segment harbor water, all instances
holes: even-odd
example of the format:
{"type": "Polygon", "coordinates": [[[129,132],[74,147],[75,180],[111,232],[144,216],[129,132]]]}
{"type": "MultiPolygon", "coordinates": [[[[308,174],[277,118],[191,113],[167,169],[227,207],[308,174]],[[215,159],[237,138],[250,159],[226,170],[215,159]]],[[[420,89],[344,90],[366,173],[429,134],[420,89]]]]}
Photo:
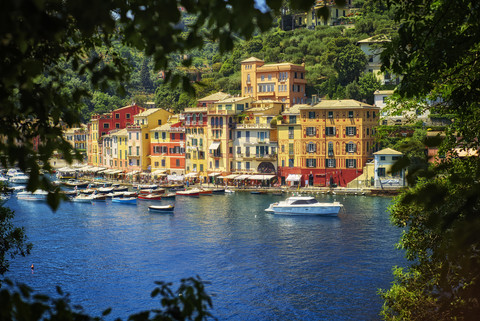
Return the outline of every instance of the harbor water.
{"type": "Polygon", "coordinates": [[[14,224],[25,227],[29,240],[34,246],[31,255],[14,259],[6,276],[12,280],[25,283],[40,293],[56,296],[56,285],[69,294],[72,304],[81,305],[90,315],[99,316],[108,306],[113,309],[108,319],[118,317],[126,320],[129,315],[148,309],[160,307],[158,299],[150,299],[150,293],[155,287],[154,281],[167,281],[178,285],[179,279],[198,275],[209,283],[206,287],[207,293],[212,295],[214,316],[221,320],[378,320],[382,302],[376,291],[389,288],[392,279],[392,266],[405,264],[402,253],[394,248],[402,232],[390,224],[387,208],[391,202],[390,198],[361,196],[315,195],[319,201],[339,201],[344,204],[344,210],[336,217],[301,217],[275,216],[264,211],[270,203],[281,200],[288,196],[255,195],[245,192],[230,194],[195,197],[179,197],[171,201],[138,201],[137,205],[115,204],[110,201],[93,203],[62,203],[57,212],[52,212],[46,203],[11,199],[5,204],[16,212],[14,224]],[[147,205],[175,203],[174,214],[151,214],[147,205]],[[33,274],[30,268],[32,263],[35,267],[33,274]]]}

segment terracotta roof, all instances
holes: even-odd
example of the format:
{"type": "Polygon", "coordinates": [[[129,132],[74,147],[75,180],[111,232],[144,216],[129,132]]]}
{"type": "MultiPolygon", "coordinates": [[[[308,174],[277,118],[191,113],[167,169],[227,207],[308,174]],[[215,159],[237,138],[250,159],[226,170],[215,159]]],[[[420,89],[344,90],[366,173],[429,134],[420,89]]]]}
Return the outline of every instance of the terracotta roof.
{"type": "Polygon", "coordinates": [[[233,103],[240,102],[244,100],[251,98],[252,97],[231,97],[227,98],[217,102],[218,103],[223,103],[221,104],[229,103],[233,103]]]}
{"type": "Polygon", "coordinates": [[[387,148],[383,149],[372,154],[377,155],[402,155],[404,154],[400,152],[390,148],[387,148]]]}
{"type": "Polygon", "coordinates": [[[134,117],[141,116],[143,117],[148,116],[155,113],[156,112],[160,110],[160,108],[150,108],[152,109],[147,109],[144,111],[138,114],[134,115],[134,117]]]}
{"type": "Polygon", "coordinates": [[[231,96],[230,94],[226,93],[224,93],[220,91],[221,92],[219,92],[212,94],[200,99],[198,99],[199,102],[206,101],[216,101],[225,99],[231,96]]]}
{"type": "Polygon", "coordinates": [[[353,109],[364,108],[368,108],[379,109],[379,107],[374,106],[361,102],[351,99],[344,99],[342,100],[323,100],[317,104],[313,106],[308,105],[304,105],[299,109],[337,109],[346,108],[353,109]]]}
{"type": "Polygon", "coordinates": [[[282,114],[286,115],[293,114],[299,114],[300,112],[300,108],[303,107],[311,107],[310,105],[302,104],[298,104],[291,106],[291,107],[282,113],[282,114]]]}

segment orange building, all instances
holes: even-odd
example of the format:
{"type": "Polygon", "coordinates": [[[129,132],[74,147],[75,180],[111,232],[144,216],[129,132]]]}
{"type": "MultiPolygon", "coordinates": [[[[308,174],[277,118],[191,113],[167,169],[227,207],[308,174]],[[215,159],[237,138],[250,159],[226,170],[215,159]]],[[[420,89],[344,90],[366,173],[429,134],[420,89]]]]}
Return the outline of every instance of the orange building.
{"type": "Polygon", "coordinates": [[[334,184],[341,186],[345,186],[363,172],[363,168],[369,159],[373,159],[373,154],[375,150],[374,131],[379,119],[379,108],[353,100],[324,100],[314,106],[306,105],[295,106],[298,115],[294,115],[288,111],[284,113],[288,118],[278,126],[279,146],[279,176],[282,183],[288,182],[288,175],[295,175],[302,185],[328,186],[334,184]],[[295,123],[289,123],[293,118],[295,123]]]}
{"type": "Polygon", "coordinates": [[[252,97],[256,100],[271,100],[284,102],[287,108],[296,104],[306,103],[306,98],[305,88],[306,84],[305,73],[305,65],[297,65],[289,63],[266,64],[261,60],[254,57],[241,61],[241,81],[242,97],[252,97]]]}

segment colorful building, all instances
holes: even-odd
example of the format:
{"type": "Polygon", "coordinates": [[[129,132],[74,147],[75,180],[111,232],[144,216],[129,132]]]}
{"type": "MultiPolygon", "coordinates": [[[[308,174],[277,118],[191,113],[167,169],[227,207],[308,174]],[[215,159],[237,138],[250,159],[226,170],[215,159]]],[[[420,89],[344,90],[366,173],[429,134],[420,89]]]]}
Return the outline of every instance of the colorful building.
{"type": "Polygon", "coordinates": [[[103,165],[102,154],[102,136],[107,134],[112,130],[125,128],[129,124],[133,123],[133,116],[145,110],[144,108],[134,104],[134,105],[122,107],[111,112],[99,115],[93,115],[87,126],[88,131],[87,140],[87,145],[88,165],[101,166],[103,165]]]}
{"type": "Polygon", "coordinates": [[[314,106],[304,105],[296,107],[298,114],[289,116],[299,123],[296,127],[291,124],[279,125],[279,175],[282,183],[287,181],[289,175],[300,175],[300,184],[305,185],[326,186],[333,185],[344,186],[361,174],[367,161],[373,159],[373,154],[375,150],[374,131],[379,119],[379,108],[353,100],[324,100],[314,106]],[[293,139],[285,140],[286,134],[293,139]]]}
{"type": "Polygon", "coordinates": [[[207,159],[207,170],[209,177],[219,176],[222,173],[230,173],[233,166],[233,137],[237,115],[243,113],[250,107],[253,101],[253,97],[234,97],[222,100],[215,103],[211,106],[207,107],[207,144],[208,148],[207,159]]]}
{"type": "Polygon", "coordinates": [[[166,123],[173,113],[160,108],[150,108],[134,116],[134,120],[133,123],[127,126],[128,140],[128,165],[130,171],[151,171],[151,162],[149,157],[150,153],[150,130],[161,125],[166,123]]]}
{"type": "Polygon", "coordinates": [[[276,123],[278,116],[282,111],[284,104],[280,102],[270,101],[257,101],[252,103],[252,107],[245,111],[245,117],[241,123],[236,124],[233,142],[234,161],[232,171],[239,174],[243,173],[276,174],[277,162],[277,136],[276,123]]]}
{"type": "Polygon", "coordinates": [[[286,108],[297,104],[305,103],[307,98],[305,90],[306,82],[305,73],[305,65],[297,65],[290,63],[266,64],[261,60],[254,57],[241,61],[241,88],[243,97],[252,97],[256,100],[271,100],[284,102],[286,108]]]}
{"type": "Polygon", "coordinates": [[[152,172],[174,175],[183,175],[185,172],[185,129],[177,117],[172,117],[171,121],[166,124],[156,127],[150,131],[151,137],[150,153],[151,169],[152,172]]]}
{"type": "Polygon", "coordinates": [[[217,101],[226,99],[231,97],[231,95],[220,91],[220,92],[215,93],[207,96],[203,98],[197,100],[197,107],[207,107],[213,105],[213,103],[217,102],[217,101]]]}
{"type": "Polygon", "coordinates": [[[182,114],[183,122],[185,129],[186,152],[185,157],[185,167],[186,173],[188,178],[203,177],[207,177],[207,160],[206,162],[207,144],[206,134],[207,126],[207,107],[196,107],[192,108],[186,108],[182,114]]]}

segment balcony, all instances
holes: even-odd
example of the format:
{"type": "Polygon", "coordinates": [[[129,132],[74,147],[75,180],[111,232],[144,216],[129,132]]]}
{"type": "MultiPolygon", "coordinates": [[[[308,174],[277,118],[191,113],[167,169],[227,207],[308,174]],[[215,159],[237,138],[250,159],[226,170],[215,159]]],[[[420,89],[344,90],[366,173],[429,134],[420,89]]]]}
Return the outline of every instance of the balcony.
{"type": "Polygon", "coordinates": [[[223,153],[209,153],[209,156],[213,158],[221,158],[223,157],[223,153]]]}

